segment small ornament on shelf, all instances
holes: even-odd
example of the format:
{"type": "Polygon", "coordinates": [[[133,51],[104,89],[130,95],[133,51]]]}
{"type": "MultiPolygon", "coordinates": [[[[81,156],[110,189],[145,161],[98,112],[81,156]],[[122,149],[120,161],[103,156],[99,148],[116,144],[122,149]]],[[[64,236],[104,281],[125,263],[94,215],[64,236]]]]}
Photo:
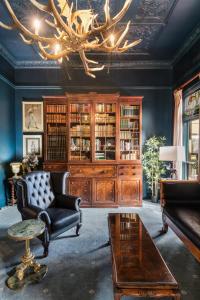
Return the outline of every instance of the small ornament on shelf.
{"type": "Polygon", "coordinates": [[[23,158],[22,163],[23,174],[27,173],[25,172],[30,172],[36,169],[37,166],[39,162],[38,159],[37,155],[33,152],[29,154],[23,158]]]}

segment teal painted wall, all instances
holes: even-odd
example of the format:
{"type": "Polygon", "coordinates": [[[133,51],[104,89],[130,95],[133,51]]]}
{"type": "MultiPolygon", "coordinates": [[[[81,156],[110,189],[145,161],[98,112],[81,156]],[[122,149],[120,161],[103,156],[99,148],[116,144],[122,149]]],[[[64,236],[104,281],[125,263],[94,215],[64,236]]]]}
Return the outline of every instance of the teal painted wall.
{"type": "Polygon", "coordinates": [[[5,180],[7,176],[9,176],[10,171],[9,164],[11,161],[15,159],[15,120],[14,97],[14,90],[12,86],[2,78],[0,76],[0,207],[4,207],[6,203],[5,180]]]}

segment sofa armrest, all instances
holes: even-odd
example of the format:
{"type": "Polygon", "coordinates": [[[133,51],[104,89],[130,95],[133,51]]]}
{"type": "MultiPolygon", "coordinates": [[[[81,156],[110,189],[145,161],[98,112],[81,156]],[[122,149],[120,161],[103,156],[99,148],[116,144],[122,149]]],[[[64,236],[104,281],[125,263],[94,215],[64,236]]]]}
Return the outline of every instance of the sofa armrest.
{"type": "Polygon", "coordinates": [[[75,211],[80,211],[80,206],[81,198],[76,196],[68,195],[57,195],[56,198],[56,207],[64,208],[68,209],[77,210],[75,211]]]}
{"type": "Polygon", "coordinates": [[[31,205],[27,206],[29,207],[24,207],[21,211],[22,214],[25,218],[29,219],[31,218],[36,219],[40,219],[45,222],[46,226],[49,227],[51,223],[50,216],[49,218],[48,212],[38,207],[31,205]]]}
{"type": "Polygon", "coordinates": [[[199,198],[200,192],[200,185],[198,181],[174,180],[164,180],[160,182],[161,186],[161,206],[163,207],[166,205],[199,205],[200,207],[200,196],[199,198]]]}

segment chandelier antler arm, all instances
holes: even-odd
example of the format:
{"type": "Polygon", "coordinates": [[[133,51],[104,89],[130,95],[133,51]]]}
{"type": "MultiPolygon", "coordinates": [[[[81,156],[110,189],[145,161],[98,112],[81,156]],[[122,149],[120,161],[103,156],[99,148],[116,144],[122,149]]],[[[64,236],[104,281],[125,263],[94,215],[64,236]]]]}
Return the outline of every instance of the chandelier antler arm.
{"type": "MultiPolygon", "coordinates": [[[[121,48],[118,48],[119,53],[120,52],[124,52],[133,47],[141,43],[142,41],[142,39],[139,39],[127,45],[123,44],[125,45],[121,48]]],[[[127,40],[125,43],[127,44],[127,40]]]]}
{"type": "Polygon", "coordinates": [[[45,12],[50,13],[51,13],[50,8],[50,7],[51,6],[42,4],[35,0],[30,0],[31,3],[38,9],[45,12]]]}
{"type": "Polygon", "coordinates": [[[106,0],[104,8],[106,22],[104,24],[97,27],[95,27],[93,26],[92,30],[87,34],[90,35],[97,32],[110,29],[118,23],[124,16],[129,8],[132,2],[132,0],[126,0],[122,8],[116,16],[112,18],[110,17],[110,13],[109,0],[106,0]]]}
{"type": "Polygon", "coordinates": [[[64,21],[60,15],[58,11],[54,2],[54,0],[49,0],[49,4],[51,7],[53,13],[58,24],[60,24],[64,31],[66,31],[66,32],[70,38],[72,35],[72,30],[64,21]]]}
{"type": "Polygon", "coordinates": [[[87,58],[85,54],[85,51],[84,50],[80,50],[79,53],[81,59],[85,70],[85,73],[89,76],[93,78],[97,78],[96,77],[92,72],[95,72],[103,70],[105,66],[103,64],[102,66],[97,68],[93,68],[89,67],[88,63],[98,64],[98,62],[92,61],[87,58]]]}
{"type": "Polygon", "coordinates": [[[22,32],[24,36],[30,37],[30,39],[32,39],[36,41],[44,42],[45,43],[53,44],[57,41],[56,40],[55,38],[48,38],[40,36],[37,34],[33,33],[26,28],[18,19],[8,1],[9,0],[3,0],[12,19],[16,27],[22,32]]]}
{"type": "Polygon", "coordinates": [[[16,27],[14,25],[10,25],[4,24],[4,23],[0,21],[0,27],[1,27],[8,30],[12,30],[16,27]]]}
{"type": "Polygon", "coordinates": [[[25,44],[29,45],[33,44],[33,40],[32,39],[28,39],[21,33],[19,33],[20,36],[25,44]]]}
{"type": "Polygon", "coordinates": [[[62,50],[59,52],[54,54],[50,53],[49,53],[45,50],[48,46],[49,49],[48,45],[46,46],[45,46],[40,42],[38,42],[38,45],[39,49],[44,57],[47,59],[52,60],[57,60],[61,58],[66,56],[66,58],[71,51],[68,49],[62,50]]]}

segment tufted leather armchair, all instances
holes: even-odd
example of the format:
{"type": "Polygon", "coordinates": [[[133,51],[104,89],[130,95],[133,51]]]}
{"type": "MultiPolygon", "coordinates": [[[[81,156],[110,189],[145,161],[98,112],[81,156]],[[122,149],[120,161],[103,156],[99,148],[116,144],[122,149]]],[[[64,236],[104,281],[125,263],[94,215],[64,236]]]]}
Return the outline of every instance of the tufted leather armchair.
{"type": "Polygon", "coordinates": [[[67,178],[70,174],[67,172],[61,172],[57,173],[41,171],[36,171],[27,174],[17,182],[17,203],[18,209],[21,214],[23,220],[37,218],[42,219],[46,224],[46,231],[39,237],[42,241],[44,249],[44,256],[48,256],[48,249],[50,240],[71,228],[76,226],[76,234],[78,237],[80,228],[82,224],[82,216],[80,208],[80,204],[81,198],[70,195],[66,195],[67,191],[67,178]]]}

